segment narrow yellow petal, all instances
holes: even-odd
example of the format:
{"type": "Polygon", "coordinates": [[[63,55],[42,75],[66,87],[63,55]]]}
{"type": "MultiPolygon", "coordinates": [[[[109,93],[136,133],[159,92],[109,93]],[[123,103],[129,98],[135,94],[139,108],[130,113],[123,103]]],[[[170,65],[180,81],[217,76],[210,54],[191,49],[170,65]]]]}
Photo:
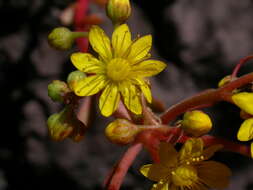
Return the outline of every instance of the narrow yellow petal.
{"type": "Polygon", "coordinates": [[[110,40],[103,30],[98,26],[94,25],[93,25],[90,30],[89,33],[89,41],[92,47],[100,56],[104,61],[109,61],[112,57],[112,52],[111,47],[110,40]]]}
{"type": "Polygon", "coordinates": [[[124,102],[124,103],[128,109],[132,112],[136,114],[141,114],[142,112],[142,108],[140,98],[140,93],[136,86],[131,83],[127,81],[123,81],[125,82],[121,82],[119,87],[120,87],[119,89],[123,98],[124,102]]]}
{"type": "Polygon", "coordinates": [[[151,48],[152,44],[152,37],[151,35],[147,35],[138,39],[134,42],[132,44],[130,48],[131,48],[130,52],[128,56],[128,59],[131,60],[132,63],[136,63],[143,59],[143,58],[147,56],[151,48]]]}
{"type": "Polygon", "coordinates": [[[106,116],[107,117],[111,115],[117,108],[119,103],[120,97],[120,93],[119,93],[117,85],[116,85],[112,83],[108,85],[107,85],[99,99],[99,107],[101,111],[102,115],[106,116]]]}
{"type": "Polygon", "coordinates": [[[152,101],[152,96],[150,88],[146,81],[143,79],[138,78],[134,78],[133,80],[136,85],[139,86],[139,87],[144,95],[148,102],[151,103],[152,101]]]}
{"type": "Polygon", "coordinates": [[[131,44],[132,43],[131,38],[131,34],[127,25],[125,24],[123,24],[116,28],[114,32],[113,31],[112,40],[112,46],[114,50],[114,57],[122,57],[131,44]]]}
{"type": "Polygon", "coordinates": [[[79,52],[77,53],[73,53],[71,56],[71,60],[74,66],[79,70],[86,73],[96,73],[96,74],[100,73],[104,73],[105,71],[105,65],[97,59],[92,55],[88,53],[83,53],[79,52]]]}
{"type": "Polygon", "coordinates": [[[253,139],[253,118],[251,118],[246,120],[242,123],[242,124],[238,132],[237,137],[240,141],[247,141],[253,139]]]}
{"type": "Polygon", "coordinates": [[[146,77],[153,76],[159,73],[165,69],[166,65],[164,62],[156,60],[146,60],[132,66],[132,72],[134,76],[139,76],[146,77]]]}
{"type": "Polygon", "coordinates": [[[190,159],[191,158],[201,156],[203,151],[204,144],[201,138],[193,138],[188,140],[187,140],[181,149],[179,153],[179,160],[182,162],[184,162],[190,159]]]}
{"type": "Polygon", "coordinates": [[[147,164],[149,165],[145,165],[140,168],[140,172],[146,177],[151,180],[154,181],[158,182],[159,181],[166,178],[169,174],[170,171],[164,166],[160,164],[147,164]]]}
{"type": "Polygon", "coordinates": [[[174,147],[169,143],[165,143],[163,142],[161,143],[160,143],[159,147],[159,151],[160,163],[168,167],[171,167],[176,165],[177,163],[178,154],[174,147]]]}
{"type": "Polygon", "coordinates": [[[76,95],[81,96],[90,96],[95,94],[101,90],[102,89],[103,89],[107,82],[105,76],[103,75],[94,75],[85,78],[77,82],[77,83],[74,88],[74,91],[76,95]]]}
{"type": "Polygon", "coordinates": [[[213,161],[203,161],[199,165],[195,166],[197,167],[198,175],[202,182],[209,186],[209,187],[214,188],[223,189],[227,187],[229,183],[229,178],[231,175],[231,170],[225,165],[221,163],[213,161]]]}

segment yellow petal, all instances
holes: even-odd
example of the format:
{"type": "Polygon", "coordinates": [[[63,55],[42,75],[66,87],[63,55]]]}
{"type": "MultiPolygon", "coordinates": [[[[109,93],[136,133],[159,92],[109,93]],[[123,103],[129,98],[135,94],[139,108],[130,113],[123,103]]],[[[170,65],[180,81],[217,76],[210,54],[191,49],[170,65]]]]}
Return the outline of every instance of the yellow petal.
{"type": "Polygon", "coordinates": [[[107,85],[99,99],[99,107],[101,111],[102,115],[103,115],[107,117],[111,115],[117,108],[119,103],[120,98],[120,94],[118,90],[118,88],[115,84],[111,83],[112,84],[107,85]]]}
{"type": "Polygon", "coordinates": [[[127,49],[128,51],[130,44],[131,46],[132,41],[131,40],[131,34],[127,25],[125,24],[123,24],[116,28],[114,32],[113,31],[112,40],[112,46],[114,50],[114,57],[122,57],[126,51],[127,49]]]}
{"type": "Polygon", "coordinates": [[[150,88],[148,84],[142,79],[136,78],[132,79],[135,80],[133,81],[137,83],[135,84],[138,85],[145,97],[150,104],[152,101],[152,96],[150,88]]]}
{"type": "Polygon", "coordinates": [[[92,47],[100,56],[104,61],[109,61],[112,57],[112,52],[111,47],[110,40],[103,30],[98,26],[94,25],[93,25],[90,30],[89,33],[89,41],[92,47]]]}
{"type": "Polygon", "coordinates": [[[177,189],[173,189],[171,188],[169,189],[168,187],[168,183],[164,183],[160,184],[162,183],[158,183],[153,185],[151,190],[176,190],[177,189]]]}
{"type": "Polygon", "coordinates": [[[232,96],[232,99],[236,105],[244,111],[252,115],[253,115],[253,93],[243,92],[241,93],[239,93],[232,96]]]}
{"type": "Polygon", "coordinates": [[[210,187],[215,188],[222,189],[227,187],[229,183],[229,178],[231,175],[231,171],[228,167],[221,163],[213,161],[204,161],[197,165],[197,167],[198,175],[202,182],[209,186],[210,187]]]}
{"type": "Polygon", "coordinates": [[[203,151],[204,144],[201,138],[194,138],[187,140],[181,149],[179,153],[179,158],[181,162],[184,162],[190,159],[190,158],[197,157],[201,156],[203,151]]]}
{"type": "Polygon", "coordinates": [[[140,93],[136,87],[136,86],[131,83],[127,81],[123,81],[125,82],[121,82],[119,88],[120,86],[120,91],[124,101],[124,103],[128,109],[132,112],[136,114],[141,114],[142,112],[142,108],[140,98],[140,93]]]}
{"type": "Polygon", "coordinates": [[[159,147],[159,151],[160,163],[168,167],[171,167],[176,165],[177,163],[177,158],[178,154],[174,147],[169,143],[165,143],[164,142],[160,143],[159,147]]]}
{"type": "Polygon", "coordinates": [[[218,145],[213,145],[204,149],[203,154],[205,160],[206,160],[213,156],[214,154],[214,153],[223,148],[223,145],[217,144],[218,145]]]}
{"type": "Polygon", "coordinates": [[[96,74],[100,73],[104,73],[105,71],[105,65],[97,59],[90,54],[88,53],[83,53],[79,52],[77,53],[73,53],[71,56],[71,60],[74,66],[79,70],[86,73],[96,73],[96,74]]]}
{"type": "Polygon", "coordinates": [[[145,60],[147,61],[143,61],[137,64],[132,65],[132,70],[133,76],[135,76],[148,77],[153,76],[159,73],[166,68],[166,64],[161,61],[155,60],[145,60]]]}
{"type": "Polygon", "coordinates": [[[79,96],[90,96],[95,94],[100,91],[100,90],[104,88],[104,87],[107,83],[107,81],[104,75],[92,75],[94,76],[90,76],[78,81],[74,88],[74,92],[79,96]]]}
{"type": "Polygon", "coordinates": [[[251,144],[251,156],[253,159],[253,141],[251,144]]]}
{"type": "Polygon", "coordinates": [[[169,174],[169,169],[164,166],[160,164],[147,164],[149,165],[145,165],[140,168],[140,172],[146,177],[151,180],[154,181],[158,182],[159,181],[166,178],[169,174]]]}
{"type": "Polygon", "coordinates": [[[252,118],[245,120],[242,124],[238,132],[237,137],[240,141],[247,141],[252,139],[253,137],[253,118],[252,118]]]}
{"type": "Polygon", "coordinates": [[[152,44],[152,37],[151,35],[147,35],[138,39],[134,42],[132,43],[129,55],[128,54],[128,58],[132,63],[136,63],[141,60],[148,55],[149,50],[150,51],[152,44]]]}

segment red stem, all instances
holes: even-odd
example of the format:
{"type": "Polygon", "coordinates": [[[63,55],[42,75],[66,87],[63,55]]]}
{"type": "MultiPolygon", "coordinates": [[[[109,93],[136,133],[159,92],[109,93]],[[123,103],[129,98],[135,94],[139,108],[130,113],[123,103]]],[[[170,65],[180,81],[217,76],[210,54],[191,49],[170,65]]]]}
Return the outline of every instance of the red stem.
{"type": "Polygon", "coordinates": [[[169,123],[171,121],[181,114],[193,108],[197,107],[206,106],[206,105],[210,106],[218,102],[223,101],[231,101],[230,96],[231,98],[232,92],[233,90],[237,88],[247,84],[253,81],[253,73],[249,73],[249,74],[243,76],[237,79],[218,89],[210,89],[200,93],[179,103],[174,105],[167,110],[161,117],[162,123],[165,124],[169,123]]]}
{"type": "Polygon", "coordinates": [[[253,55],[249,56],[246,57],[241,59],[239,63],[240,64],[237,64],[232,73],[231,78],[233,78],[231,79],[236,78],[238,71],[239,73],[239,69],[240,69],[242,65],[251,59],[253,59],[253,55]]]}
{"type": "MultiPolygon", "coordinates": [[[[74,23],[75,27],[75,31],[87,31],[87,29],[85,25],[83,24],[83,20],[86,16],[87,13],[89,0],[77,0],[76,6],[75,9],[74,23]]],[[[88,39],[86,38],[77,38],[76,41],[79,48],[81,52],[87,52],[88,48],[88,39]]]]}
{"type": "MultiPolygon", "coordinates": [[[[208,146],[216,144],[221,144],[223,145],[225,150],[241,154],[245,156],[251,157],[251,151],[249,146],[236,143],[225,139],[212,136],[208,135],[206,135],[200,138],[204,139],[203,140],[206,146],[208,146]]],[[[182,136],[179,140],[178,142],[183,143],[190,138],[186,136],[182,136]]]]}
{"type": "Polygon", "coordinates": [[[120,187],[127,172],[129,168],[133,162],[137,155],[141,150],[142,148],[142,144],[140,143],[136,144],[134,144],[130,147],[128,149],[124,154],[123,156],[110,175],[105,182],[105,189],[110,190],[119,190],[120,187]]]}

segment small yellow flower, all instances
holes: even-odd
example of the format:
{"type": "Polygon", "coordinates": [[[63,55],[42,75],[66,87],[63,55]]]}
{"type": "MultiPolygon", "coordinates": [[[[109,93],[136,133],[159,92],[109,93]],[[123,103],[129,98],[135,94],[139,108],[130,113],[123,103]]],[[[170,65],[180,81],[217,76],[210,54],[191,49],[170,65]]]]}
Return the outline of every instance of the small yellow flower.
{"type": "Polygon", "coordinates": [[[246,92],[242,92],[240,93],[234,94],[232,97],[233,102],[241,109],[247,113],[253,115],[253,93],[246,92]]]}
{"type": "Polygon", "coordinates": [[[145,78],[155,75],[161,72],[166,66],[163,62],[151,59],[147,60],[150,56],[149,52],[152,44],[152,38],[150,34],[133,41],[131,39],[131,34],[127,25],[123,24],[116,28],[112,35],[112,42],[100,27],[96,26],[92,26],[89,35],[89,41],[92,47],[99,55],[99,60],[88,53],[75,53],[71,55],[71,61],[77,69],[85,73],[94,74],[81,80],[75,85],[74,92],[79,96],[90,96],[95,94],[102,90],[103,90],[99,100],[99,107],[103,116],[109,116],[117,109],[121,96],[123,99],[124,103],[129,110],[136,114],[141,114],[142,110],[140,98],[141,90],[148,102],[152,102],[152,97],[149,85],[145,78]]]}
{"type": "Polygon", "coordinates": [[[211,157],[214,153],[222,147],[221,145],[216,145],[203,149],[203,142],[200,138],[196,139],[196,138],[187,141],[182,148],[179,153],[175,149],[171,144],[165,143],[160,144],[159,154],[160,158],[160,163],[150,164],[142,166],[140,171],[143,175],[151,180],[158,182],[152,186],[152,190],[207,190],[208,187],[221,189],[227,187],[229,182],[229,176],[231,176],[231,172],[229,168],[222,164],[218,162],[212,161],[204,161],[211,157]]]}
{"type": "MultiPolygon", "coordinates": [[[[242,124],[238,132],[237,136],[238,140],[243,141],[248,141],[253,139],[253,118],[252,118],[245,120],[242,124]]],[[[253,159],[253,141],[251,144],[251,155],[253,159]]]]}

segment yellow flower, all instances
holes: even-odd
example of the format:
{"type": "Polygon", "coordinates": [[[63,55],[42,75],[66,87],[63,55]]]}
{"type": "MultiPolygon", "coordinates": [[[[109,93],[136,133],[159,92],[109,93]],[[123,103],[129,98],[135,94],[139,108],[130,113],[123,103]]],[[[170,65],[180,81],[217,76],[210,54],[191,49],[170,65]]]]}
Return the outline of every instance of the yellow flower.
{"type": "MultiPolygon", "coordinates": [[[[253,139],[253,118],[251,118],[246,120],[242,123],[242,124],[238,132],[237,137],[240,141],[248,141],[253,139]]],[[[253,141],[251,144],[251,155],[253,159],[253,141]]]]}
{"type": "Polygon", "coordinates": [[[211,157],[214,153],[222,147],[221,145],[216,145],[203,149],[203,142],[200,138],[196,139],[197,138],[189,140],[184,144],[179,153],[177,152],[171,144],[165,143],[160,144],[159,154],[160,158],[160,163],[150,164],[142,166],[140,171],[143,175],[151,180],[158,182],[152,186],[152,190],[207,190],[208,187],[221,189],[227,187],[229,182],[229,176],[231,176],[231,172],[229,168],[222,164],[218,162],[212,161],[204,161],[211,157]]]}
{"type": "Polygon", "coordinates": [[[253,93],[246,92],[242,92],[240,93],[234,94],[232,97],[233,102],[240,108],[247,113],[253,115],[253,93]]]}
{"type": "Polygon", "coordinates": [[[99,107],[103,116],[110,116],[117,108],[122,95],[124,103],[129,110],[136,114],[141,114],[142,110],[140,98],[141,90],[148,102],[152,101],[151,91],[145,77],[149,77],[157,74],[163,70],[166,66],[163,62],[151,59],[147,60],[150,56],[149,52],[152,44],[152,38],[150,34],[133,41],[131,39],[131,34],[127,25],[123,24],[116,28],[112,35],[112,42],[100,27],[96,26],[92,26],[89,35],[89,41],[92,47],[99,55],[99,60],[88,53],[76,53],[72,54],[71,59],[72,62],[77,69],[85,73],[89,73],[94,74],[78,82],[73,91],[79,96],[90,96],[95,94],[102,90],[103,90],[99,100],[99,107]]]}

